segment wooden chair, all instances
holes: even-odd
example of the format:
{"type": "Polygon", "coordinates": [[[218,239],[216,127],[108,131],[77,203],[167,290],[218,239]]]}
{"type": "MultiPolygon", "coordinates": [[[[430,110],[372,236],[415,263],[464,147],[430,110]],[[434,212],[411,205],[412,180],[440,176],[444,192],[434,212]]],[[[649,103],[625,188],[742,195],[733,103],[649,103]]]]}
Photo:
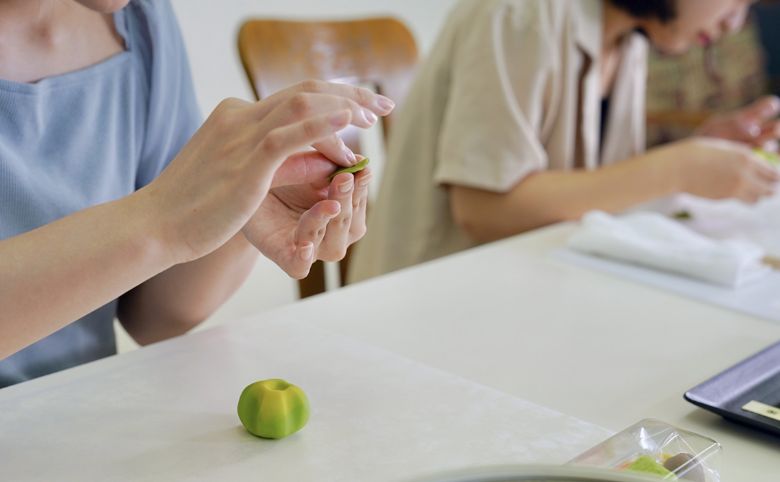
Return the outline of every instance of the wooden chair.
{"type": "MultiPolygon", "coordinates": [[[[390,17],[347,21],[315,21],[249,20],[242,25],[238,38],[238,48],[242,63],[257,99],[262,99],[286,87],[307,79],[319,79],[371,86],[379,93],[393,99],[399,106],[405,97],[417,63],[418,53],[413,34],[399,21],[390,17]]],[[[303,298],[324,292],[326,288],[324,263],[317,261],[308,277],[299,283],[300,296],[303,298]]],[[[346,144],[357,153],[362,152],[358,129],[346,129],[342,135],[346,144]]],[[[339,265],[342,287],[345,283],[350,253],[339,265]]],[[[382,120],[385,140],[391,126],[392,116],[382,120]]]]}

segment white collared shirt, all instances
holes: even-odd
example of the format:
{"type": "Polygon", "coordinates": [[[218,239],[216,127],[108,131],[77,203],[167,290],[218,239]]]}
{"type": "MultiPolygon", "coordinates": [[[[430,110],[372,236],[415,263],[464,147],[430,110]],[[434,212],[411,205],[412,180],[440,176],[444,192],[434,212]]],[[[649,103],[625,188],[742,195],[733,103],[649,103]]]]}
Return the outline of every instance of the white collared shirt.
{"type": "Polygon", "coordinates": [[[368,236],[359,243],[352,265],[351,280],[360,280],[475,246],[452,219],[446,185],[458,185],[498,192],[509,192],[530,174],[538,171],[582,168],[591,169],[631,157],[645,149],[645,103],[647,42],[637,34],[625,40],[611,97],[608,127],[600,149],[601,87],[599,66],[603,31],[602,0],[463,0],[455,9],[429,58],[425,61],[391,135],[388,158],[379,195],[370,215],[368,236]]]}

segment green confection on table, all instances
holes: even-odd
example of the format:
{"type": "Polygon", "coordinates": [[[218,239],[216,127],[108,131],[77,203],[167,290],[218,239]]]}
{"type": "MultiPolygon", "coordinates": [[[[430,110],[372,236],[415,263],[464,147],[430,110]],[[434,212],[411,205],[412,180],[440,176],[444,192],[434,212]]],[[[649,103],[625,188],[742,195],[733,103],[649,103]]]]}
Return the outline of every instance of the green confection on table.
{"type": "Polygon", "coordinates": [[[329,179],[332,180],[338,175],[343,173],[347,173],[354,174],[359,172],[363,170],[368,166],[370,162],[368,158],[364,158],[363,160],[354,165],[350,167],[340,169],[335,172],[329,176],[329,179]]]}
{"type": "Polygon", "coordinates": [[[641,456],[628,467],[629,471],[637,472],[656,475],[666,478],[668,480],[678,480],[676,476],[650,456],[641,456]]]}
{"type": "Polygon", "coordinates": [[[304,427],[308,420],[310,410],[308,400],[304,392],[298,387],[280,379],[270,379],[256,382],[246,387],[240,395],[237,410],[239,418],[246,429],[255,436],[270,439],[281,439],[298,431],[304,427]]]}

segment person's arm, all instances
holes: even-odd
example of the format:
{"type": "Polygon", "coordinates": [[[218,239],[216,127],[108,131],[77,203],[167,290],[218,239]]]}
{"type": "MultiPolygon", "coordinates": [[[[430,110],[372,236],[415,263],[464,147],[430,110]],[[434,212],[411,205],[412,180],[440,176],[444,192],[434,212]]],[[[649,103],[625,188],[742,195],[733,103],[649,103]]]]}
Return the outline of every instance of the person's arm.
{"type": "Polygon", "coordinates": [[[131,196],[121,200],[90,208],[38,229],[0,242],[0,360],[78,319],[173,264],[172,254],[161,238],[159,224],[155,217],[137,214],[151,212],[141,196],[131,196]]]}
{"type": "Polygon", "coordinates": [[[239,234],[215,252],[196,261],[176,266],[162,273],[122,296],[119,307],[119,320],[138,343],[147,344],[183,334],[206,319],[238,289],[254,266],[258,249],[292,277],[300,279],[307,275],[314,259],[341,260],[347,247],[361,238],[366,230],[366,205],[371,172],[366,169],[355,175],[341,174],[328,181],[335,168],[333,162],[314,150],[289,158],[274,176],[274,186],[260,208],[239,234]],[[295,245],[311,244],[311,252],[302,258],[295,245]]]}
{"type": "Polygon", "coordinates": [[[686,192],[705,197],[719,199],[731,197],[752,202],[772,193],[780,177],[777,171],[760,160],[746,147],[725,141],[706,139],[693,139],[653,150],[629,160],[593,171],[547,171],[534,174],[525,179],[507,193],[499,193],[455,185],[450,186],[450,204],[453,217],[464,232],[476,242],[489,242],[559,222],[577,220],[588,211],[599,210],[615,213],[647,201],[679,192],[686,192]]]}
{"type": "Polygon", "coordinates": [[[555,223],[579,219],[585,213],[592,210],[617,212],[651,199],[677,192],[677,181],[664,166],[651,161],[650,156],[643,156],[594,171],[545,171],[532,174],[507,193],[499,193],[459,186],[450,186],[451,211],[456,222],[474,241],[482,243],[493,241],[555,223]]]}
{"type": "MultiPolygon", "coordinates": [[[[369,168],[355,176],[342,174],[329,183],[328,178],[335,169],[334,161],[349,162],[341,157],[343,142],[336,136],[315,145],[333,158],[316,151],[307,151],[291,157],[276,171],[270,194],[240,233],[218,250],[202,259],[176,266],[135,288],[120,299],[118,318],[123,326],[136,341],[144,345],[185,333],[205,320],[242,285],[255,263],[258,250],[294,278],[300,279],[306,276],[314,260],[336,261],[343,258],[347,248],[365,234],[365,208],[368,194],[369,168]],[[298,246],[311,245],[310,254],[301,258],[298,246]]],[[[308,93],[295,95],[291,109],[280,115],[282,122],[293,122],[302,111],[314,116],[346,106],[342,98],[327,96],[329,87],[326,83],[308,82],[294,88],[308,93]]],[[[389,100],[365,90],[342,86],[344,96],[358,100],[367,106],[365,110],[354,107],[354,117],[364,113],[356,123],[365,128],[376,122],[376,114],[388,114],[394,106],[389,100]]],[[[265,102],[275,102],[272,97],[265,102]]]]}
{"type": "MultiPolygon", "coordinates": [[[[293,154],[315,143],[340,145],[335,134],[350,124],[367,128],[364,109],[384,116],[392,110],[389,100],[363,89],[321,82],[304,82],[255,104],[231,99],[222,103],[157,179],[132,195],[110,203],[83,210],[35,230],[0,242],[0,360],[5,358],[87,314],[168,269],[178,267],[154,282],[174,281],[161,292],[171,289],[194,271],[204,279],[187,281],[189,287],[203,287],[222,256],[230,257],[234,267],[220,266],[222,280],[245,263],[230,250],[239,248],[230,243],[260,208],[279,170],[288,160],[305,159],[293,154]]],[[[208,302],[185,314],[175,304],[163,310],[164,317],[201,318],[221,296],[216,294],[208,302]]],[[[323,216],[302,217],[295,225],[302,231],[327,232],[330,218],[323,216]]],[[[277,242],[296,255],[312,252],[312,242],[306,236],[277,242]]],[[[339,215],[338,202],[326,199],[311,207],[331,206],[334,216],[339,215]]],[[[161,333],[139,334],[137,322],[134,334],[144,341],[157,339],[161,333]]],[[[138,307],[129,312],[149,315],[146,307],[157,304],[145,301],[138,307]]],[[[289,172],[306,172],[306,162],[293,165],[289,172]]],[[[317,250],[306,260],[310,264],[316,260],[317,250]]]]}
{"type": "Polygon", "coordinates": [[[183,334],[207,319],[241,286],[254,267],[259,252],[240,233],[212,254],[195,261],[175,266],[161,273],[120,297],[118,320],[138,344],[145,345],[183,334]]]}

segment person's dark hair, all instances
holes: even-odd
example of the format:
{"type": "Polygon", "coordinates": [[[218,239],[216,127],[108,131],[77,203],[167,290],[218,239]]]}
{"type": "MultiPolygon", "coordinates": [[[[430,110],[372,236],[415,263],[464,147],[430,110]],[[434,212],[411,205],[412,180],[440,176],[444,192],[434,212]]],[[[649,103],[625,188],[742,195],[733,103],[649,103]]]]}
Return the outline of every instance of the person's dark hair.
{"type": "Polygon", "coordinates": [[[674,19],[676,15],[676,5],[678,0],[608,0],[614,5],[635,17],[644,19],[655,18],[663,22],[667,22],[674,19]]]}

